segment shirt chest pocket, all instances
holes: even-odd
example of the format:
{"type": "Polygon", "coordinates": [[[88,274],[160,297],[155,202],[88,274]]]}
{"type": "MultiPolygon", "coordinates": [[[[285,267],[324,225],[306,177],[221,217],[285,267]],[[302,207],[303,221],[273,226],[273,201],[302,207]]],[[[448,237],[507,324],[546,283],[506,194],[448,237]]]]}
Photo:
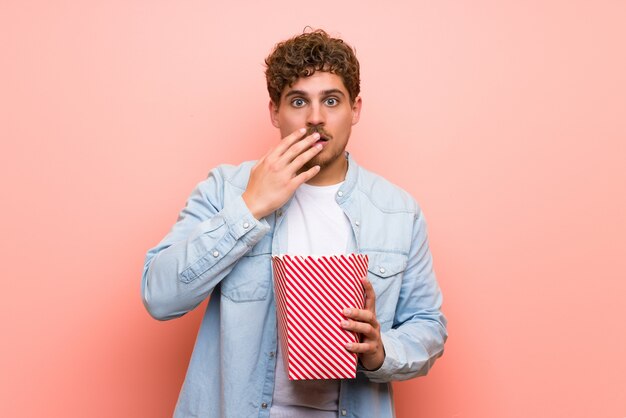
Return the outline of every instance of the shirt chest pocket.
{"type": "Polygon", "coordinates": [[[407,268],[408,257],[404,254],[384,252],[366,252],[369,258],[368,271],[368,278],[374,289],[376,296],[376,310],[377,318],[383,330],[391,328],[397,304],[405,269],[407,268]]]}
{"type": "Polygon", "coordinates": [[[238,260],[232,270],[222,281],[220,285],[220,291],[223,296],[235,302],[248,302],[264,300],[268,297],[270,288],[272,284],[271,251],[271,237],[265,237],[245,255],[238,260]]]}

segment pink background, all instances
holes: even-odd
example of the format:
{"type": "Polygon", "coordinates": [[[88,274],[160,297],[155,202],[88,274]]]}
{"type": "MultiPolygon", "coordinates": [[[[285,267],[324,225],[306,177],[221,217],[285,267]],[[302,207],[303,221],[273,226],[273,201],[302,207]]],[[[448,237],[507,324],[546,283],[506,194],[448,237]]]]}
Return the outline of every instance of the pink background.
{"type": "Polygon", "coordinates": [[[166,234],[195,184],[216,164],[256,158],[280,139],[269,121],[262,62],[275,42],[300,32],[307,25],[322,27],[355,45],[362,65],[363,114],[348,147],[360,163],[383,174],[413,194],[426,212],[437,273],[444,293],[450,336],[446,352],[428,377],[395,385],[398,417],[626,417],[626,256],[626,3],[622,1],[401,1],[242,2],[115,0],[92,2],[7,0],[0,3],[0,174],[1,190],[0,417],[168,417],[175,404],[204,306],[176,321],[160,323],[150,318],[140,302],[140,278],[145,252],[166,234]]]}

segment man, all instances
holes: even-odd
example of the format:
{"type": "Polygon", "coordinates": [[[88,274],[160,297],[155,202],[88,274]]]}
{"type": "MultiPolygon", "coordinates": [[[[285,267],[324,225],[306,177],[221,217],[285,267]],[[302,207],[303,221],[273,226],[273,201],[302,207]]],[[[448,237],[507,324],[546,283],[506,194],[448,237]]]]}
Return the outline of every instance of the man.
{"type": "Polygon", "coordinates": [[[394,413],[390,382],[425,374],[442,352],[447,335],[445,319],[440,310],[442,297],[433,272],[424,216],[410,195],[358,165],[345,150],[353,125],[359,121],[362,100],[359,94],[359,64],[351,47],[319,30],[279,43],[266,60],[270,118],[283,139],[256,162],[217,167],[195,189],[170,233],[147,254],[142,284],[143,302],[152,316],[163,321],[183,315],[210,297],[175,413],[176,417],[392,417],[394,413]],[[355,252],[369,255],[369,277],[362,279],[366,298],[365,309],[346,307],[341,327],[360,334],[360,343],[349,344],[344,348],[359,355],[357,379],[335,380],[289,381],[283,366],[278,334],[271,265],[271,254],[325,255],[355,252]]]}

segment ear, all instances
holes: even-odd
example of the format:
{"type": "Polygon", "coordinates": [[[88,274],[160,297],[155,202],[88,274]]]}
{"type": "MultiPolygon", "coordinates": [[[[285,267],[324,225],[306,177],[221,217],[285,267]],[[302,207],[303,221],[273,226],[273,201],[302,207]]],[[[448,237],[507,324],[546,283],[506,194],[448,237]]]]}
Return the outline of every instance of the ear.
{"type": "Polygon", "coordinates": [[[280,128],[280,124],[278,118],[278,112],[279,106],[275,104],[271,99],[268,106],[270,115],[270,117],[271,121],[274,127],[279,128],[280,128]]]}
{"type": "Polygon", "coordinates": [[[357,124],[360,118],[360,114],[362,105],[362,100],[360,96],[357,96],[354,101],[352,105],[352,125],[353,125],[357,124]]]}

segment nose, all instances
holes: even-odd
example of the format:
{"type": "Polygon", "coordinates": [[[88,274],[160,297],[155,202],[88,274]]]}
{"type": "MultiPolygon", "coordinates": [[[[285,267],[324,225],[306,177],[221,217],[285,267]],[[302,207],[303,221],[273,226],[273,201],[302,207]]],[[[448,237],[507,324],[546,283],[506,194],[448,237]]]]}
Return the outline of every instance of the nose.
{"type": "Polygon", "coordinates": [[[308,126],[324,125],[325,121],[325,110],[323,106],[319,103],[313,103],[309,108],[309,112],[308,112],[306,121],[308,126]]]}

